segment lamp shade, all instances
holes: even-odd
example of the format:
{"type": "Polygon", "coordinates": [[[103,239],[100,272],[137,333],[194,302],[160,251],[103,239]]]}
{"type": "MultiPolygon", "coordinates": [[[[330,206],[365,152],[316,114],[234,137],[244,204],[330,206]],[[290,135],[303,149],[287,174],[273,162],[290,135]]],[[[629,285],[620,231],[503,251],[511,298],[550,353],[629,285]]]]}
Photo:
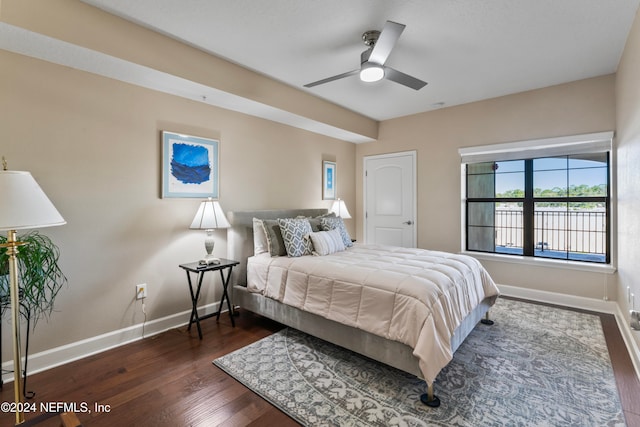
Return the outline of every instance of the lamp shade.
{"type": "Polygon", "coordinates": [[[341,218],[347,219],[351,218],[344,201],[340,199],[338,199],[334,201],[330,210],[332,212],[338,217],[343,217],[341,218]]]}
{"type": "Polygon", "coordinates": [[[205,229],[228,228],[230,225],[218,201],[215,201],[210,198],[201,202],[201,203],[190,227],[190,229],[205,229]]]}
{"type": "Polygon", "coordinates": [[[66,222],[29,172],[19,171],[6,171],[0,171],[0,231],[39,228],[62,225],[66,222]]]}

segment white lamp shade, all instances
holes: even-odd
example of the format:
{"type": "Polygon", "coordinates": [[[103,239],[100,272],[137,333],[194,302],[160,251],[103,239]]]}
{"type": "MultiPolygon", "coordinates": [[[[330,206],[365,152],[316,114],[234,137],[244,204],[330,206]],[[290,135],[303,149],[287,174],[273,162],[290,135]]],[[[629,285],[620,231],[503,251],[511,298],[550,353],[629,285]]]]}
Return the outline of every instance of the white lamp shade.
{"type": "Polygon", "coordinates": [[[201,202],[201,203],[190,227],[192,229],[205,229],[228,228],[230,225],[218,201],[210,199],[201,202]]]}
{"type": "Polygon", "coordinates": [[[0,171],[0,230],[11,230],[41,228],[62,225],[66,222],[29,172],[19,171],[0,171]]]}
{"type": "Polygon", "coordinates": [[[330,210],[332,212],[338,217],[343,217],[341,218],[347,219],[351,218],[344,201],[340,199],[336,199],[338,200],[334,201],[330,210]]]}

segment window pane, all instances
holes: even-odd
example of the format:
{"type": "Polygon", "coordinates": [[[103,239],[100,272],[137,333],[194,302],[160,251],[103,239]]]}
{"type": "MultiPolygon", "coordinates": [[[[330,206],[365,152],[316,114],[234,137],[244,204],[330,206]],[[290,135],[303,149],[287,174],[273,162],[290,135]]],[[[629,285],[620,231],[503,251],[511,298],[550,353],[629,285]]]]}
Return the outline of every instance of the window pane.
{"type": "Polygon", "coordinates": [[[567,169],[564,170],[556,170],[534,171],[533,177],[534,185],[534,197],[567,197],[567,169]]]}
{"type": "Polygon", "coordinates": [[[518,160],[516,161],[505,161],[496,163],[495,191],[498,198],[511,198],[515,197],[522,198],[524,197],[524,160],[518,160]]]}
{"type": "Polygon", "coordinates": [[[585,207],[583,203],[569,203],[568,240],[569,251],[568,258],[573,260],[599,262],[603,263],[606,262],[606,237],[607,233],[606,226],[607,222],[606,217],[606,211],[604,207],[604,203],[596,204],[592,206],[585,207]]]}
{"type": "Polygon", "coordinates": [[[567,244],[568,212],[566,203],[562,204],[558,203],[553,207],[549,207],[547,203],[535,203],[534,208],[534,256],[552,258],[567,259],[568,246],[567,244]]]}
{"type": "Polygon", "coordinates": [[[482,163],[473,163],[467,165],[467,175],[484,174],[494,174],[494,168],[495,162],[484,162],[482,163]]]}
{"type": "Polygon", "coordinates": [[[470,202],[468,206],[468,224],[472,226],[477,226],[494,227],[494,203],[490,202],[470,202]]]}
{"type": "Polygon", "coordinates": [[[518,203],[506,204],[500,203],[496,204],[495,217],[495,252],[522,255],[523,253],[523,225],[522,204],[518,203]]]}
{"type": "Polygon", "coordinates": [[[470,202],[468,206],[468,232],[467,237],[468,241],[467,250],[474,250],[494,252],[495,245],[494,228],[494,203],[488,203],[470,202]]]}
{"type": "Polygon", "coordinates": [[[566,155],[561,157],[547,158],[541,158],[533,159],[533,171],[558,170],[566,170],[568,166],[568,161],[566,155]]]}
{"type": "Polygon", "coordinates": [[[607,153],[589,153],[591,154],[574,155],[568,156],[569,164],[569,168],[578,168],[601,167],[607,167],[607,153]]]}
{"type": "Polygon", "coordinates": [[[563,208],[549,208],[543,203],[536,203],[534,212],[535,242],[534,255],[540,257],[575,260],[580,261],[605,262],[606,250],[606,212],[604,208],[599,206],[585,208],[582,203],[566,203],[563,208]]]}
{"type": "Polygon", "coordinates": [[[467,198],[493,198],[495,195],[495,187],[494,162],[487,163],[471,164],[467,166],[467,198]]]}
{"type": "Polygon", "coordinates": [[[579,156],[571,156],[569,159],[569,196],[575,197],[584,196],[589,197],[593,196],[606,197],[607,193],[608,169],[606,152],[579,156]]]}

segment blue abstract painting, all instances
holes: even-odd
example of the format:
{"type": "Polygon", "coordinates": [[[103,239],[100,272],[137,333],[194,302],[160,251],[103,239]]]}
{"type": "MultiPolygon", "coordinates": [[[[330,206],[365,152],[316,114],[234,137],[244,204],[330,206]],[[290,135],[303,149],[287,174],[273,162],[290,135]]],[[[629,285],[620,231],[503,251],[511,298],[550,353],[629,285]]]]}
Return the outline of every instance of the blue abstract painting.
{"type": "Polygon", "coordinates": [[[211,139],[178,134],[169,132],[162,132],[163,144],[163,172],[162,197],[189,198],[187,197],[200,198],[209,197],[218,198],[218,147],[219,141],[211,139]]]}
{"type": "Polygon", "coordinates": [[[191,183],[200,184],[209,180],[211,172],[211,167],[208,154],[206,147],[182,143],[174,143],[172,149],[173,155],[171,161],[171,174],[179,181],[183,183],[191,183]]]}

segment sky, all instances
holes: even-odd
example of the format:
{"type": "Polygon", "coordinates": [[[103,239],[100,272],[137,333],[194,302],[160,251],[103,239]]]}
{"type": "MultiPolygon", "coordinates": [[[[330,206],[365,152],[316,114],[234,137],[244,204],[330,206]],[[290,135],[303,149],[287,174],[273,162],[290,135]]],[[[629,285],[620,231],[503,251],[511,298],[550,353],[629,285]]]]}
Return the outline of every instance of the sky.
{"type": "MultiPolygon", "coordinates": [[[[534,164],[534,188],[547,189],[567,186],[567,158],[549,158],[547,159],[535,159],[534,164]]],[[[607,170],[606,163],[586,160],[571,159],[569,173],[569,186],[585,184],[589,187],[607,183],[607,170]]],[[[519,160],[515,161],[509,161],[497,162],[498,166],[496,173],[496,193],[503,193],[508,190],[524,189],[524,161],[519,160]]]]}

